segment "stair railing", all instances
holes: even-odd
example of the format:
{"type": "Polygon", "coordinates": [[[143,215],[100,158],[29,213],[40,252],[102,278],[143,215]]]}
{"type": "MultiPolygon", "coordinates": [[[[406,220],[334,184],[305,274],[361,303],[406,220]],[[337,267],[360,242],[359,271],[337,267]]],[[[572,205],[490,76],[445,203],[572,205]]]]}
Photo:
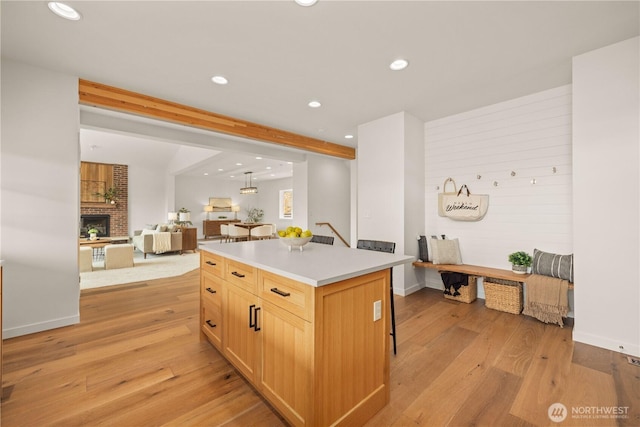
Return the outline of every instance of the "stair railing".
{"type": "Polygon", "coordinates": [[[349,243],[347,243],[347,242],[330,223],[326,222],[318,222],[317,221],[316,226],[321,226],[325,225],[329,227],[334,234],[343,242],[345,246],[350,247],[349,243]]]}

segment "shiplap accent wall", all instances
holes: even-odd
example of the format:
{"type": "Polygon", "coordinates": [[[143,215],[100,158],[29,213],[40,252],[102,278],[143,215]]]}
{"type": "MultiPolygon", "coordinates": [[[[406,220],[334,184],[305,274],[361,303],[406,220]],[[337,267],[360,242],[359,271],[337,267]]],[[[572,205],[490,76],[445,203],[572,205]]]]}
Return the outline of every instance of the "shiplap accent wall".
{"type": "MultiPolygon", "coordinates": [[[[572,186],[571,85],[553,89],[437,120],[425,123],[425,231],[427,235],[445,235],[451,238],[459,238],[463,263],[509,269],[508,254],[522,249],[533,255],[533,248],[563,254],[572,252],[572,186]],[[453,178],[458,187],[465,183],[473,193],[489,195],[489,209],[483,220],[475,222],[456,221],[437,216],[438,195],[447,176],[453,178]]],[[[441,287],[440,277],[433,272],[425,277],[428,287],[441,287]]],[[[479,288],[479,293],[482,298],[484,294],[479,288]]]]}

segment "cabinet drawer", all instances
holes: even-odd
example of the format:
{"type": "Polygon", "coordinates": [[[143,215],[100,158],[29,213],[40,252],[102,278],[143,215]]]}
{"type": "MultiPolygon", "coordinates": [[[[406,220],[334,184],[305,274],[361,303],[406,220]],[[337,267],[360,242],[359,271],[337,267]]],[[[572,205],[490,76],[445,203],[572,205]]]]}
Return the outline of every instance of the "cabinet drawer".
{"type": "Polygon", "coordinates": [[[224,276],[224,258],[220,256],[211,253],[203,250],[201,253],[201,267],[202,271],[209,272],[221,278],[225,277],[224,276]]]}
{"type": "Polygon", "coordinates": [[[202,306],[202,311],[201,320],[202,318],[201,330],[213,345],[220,350],[222,350],[222,318],[221,307],[215,305],[204,299],[202,306]]]}
{"type": "Polygon", "coordinates": [[[219,307],[222,305],[222,279],[206,271],[203,271],[201,281],[201,294],[203,301],[207,301],[216,306],[219,307]]]}
{"type": "Polygon", "coordinates": [[[224,264],[225,272],[224,276],[225,280],[238,286],[256,295],[257,273],[257,269],[248,265],[228,259],[226,259],[224,264]]]}
{"type": "Polygon", "coordinates": [[[314,287],[261,270],[259,274],[259,294],[261,298],[274,304],[306,320],[311,321],[313,303],[314,287]]]}

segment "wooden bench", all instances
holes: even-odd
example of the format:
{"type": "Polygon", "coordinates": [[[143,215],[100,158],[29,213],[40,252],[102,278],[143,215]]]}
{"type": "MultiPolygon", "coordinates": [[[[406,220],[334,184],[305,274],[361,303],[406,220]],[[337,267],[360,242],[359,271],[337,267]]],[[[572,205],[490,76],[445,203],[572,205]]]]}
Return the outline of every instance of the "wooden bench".
{"type": "MultiPolygon", "coordinates": [[[[456,272],[468,274],[473,276],[507,280],[524,283],[526,283],[526,279],[532,275],[530,274],[518,274],[508,270],[479,266],[464,264],[457,265],[447,264],[434,264],[431,262],[424,262],[418,261],[413,263],[413,267],[427,268],[437,270],[440,272],[456,272]]],[[[573,289],[574,287],[573,283],[569,283],[569,289],[573,289]]]]}

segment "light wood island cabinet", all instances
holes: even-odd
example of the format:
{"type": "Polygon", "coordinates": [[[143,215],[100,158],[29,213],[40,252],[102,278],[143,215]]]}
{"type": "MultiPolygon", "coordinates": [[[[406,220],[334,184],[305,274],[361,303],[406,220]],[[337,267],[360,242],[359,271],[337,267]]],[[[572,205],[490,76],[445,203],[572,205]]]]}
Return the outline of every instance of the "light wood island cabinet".
{"type": "MultiPolygon", "coordinates": [[[[293,426],[361,425],[389,402],[389,327],[388,308],[390,272],[388,268],[318,286],[309,284],[208,251],[205,247],[201,252],[201,332],[272,405],[293,426]],[[381,306],[380,317],[374,320],[374,304],[378,300],[381,306]]],[[[290,256],[288,251],[282,248],[283,256],[290,256]]],[[[260,244],[254,241],[237,245],[260,244]]],[[[264,247],[278,248],[272,243],[264,247]]]]}

